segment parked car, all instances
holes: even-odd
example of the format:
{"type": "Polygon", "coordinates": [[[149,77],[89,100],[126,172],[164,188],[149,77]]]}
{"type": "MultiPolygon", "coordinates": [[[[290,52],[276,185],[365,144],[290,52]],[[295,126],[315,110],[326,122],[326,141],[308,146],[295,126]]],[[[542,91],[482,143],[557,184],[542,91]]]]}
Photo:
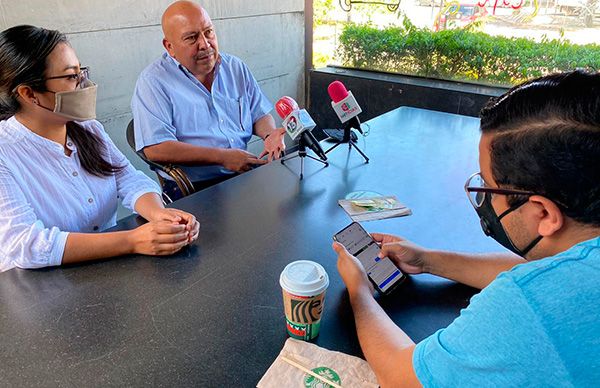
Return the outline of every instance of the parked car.
{"type": "Polygon", "coordinates": [[[476,4],[460,4],[452,3],[448,5],[439,13],[434,22],[434,30],[437,31],[444,30],[450,28],[463,28],[475,22],[484,18],[488,15],[487,9],[476,4]]]}

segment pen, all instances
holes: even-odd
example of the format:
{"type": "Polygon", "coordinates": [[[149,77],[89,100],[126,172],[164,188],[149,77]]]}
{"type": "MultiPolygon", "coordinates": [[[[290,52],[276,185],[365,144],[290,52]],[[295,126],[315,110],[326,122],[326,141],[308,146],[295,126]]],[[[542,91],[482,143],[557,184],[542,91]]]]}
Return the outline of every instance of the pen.
{"type": "Polygon", "coordinates": [[[239,114],[240,128],[243,133],[244,130],[243,124],[242,107],[242,100],[241,96],[238,100],[239,110],[239,114]]]}

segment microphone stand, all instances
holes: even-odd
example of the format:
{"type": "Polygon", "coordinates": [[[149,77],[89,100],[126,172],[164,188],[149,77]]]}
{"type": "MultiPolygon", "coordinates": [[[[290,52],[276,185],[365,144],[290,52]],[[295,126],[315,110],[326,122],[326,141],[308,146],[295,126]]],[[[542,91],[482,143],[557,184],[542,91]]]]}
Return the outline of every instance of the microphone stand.
{"type": "Polygon", "coordinates": [[[343,138],[326,151],[325,152],[326,154],[333,150],[341,144],[349,143],[348,144],[349,151],[353,148],[365,159],[365,163],[369,163],[369,159],[366,155],[356,144],[356,140],[353,141],[351,138],[351,129],[361,125],[359,124],[355,124],[353,119],[352,119],[346,123],[344,127],[344,133],[343,138]]]}
{"type": "Polygon", "coordinates": [[[285,164],[285,162],[294,158],[299,157],[301,165],[300,172],[300,180],[304,179],[303,178],[304,164],[304,158],[307,157],[316,161],[322,163],[327,167],[329,164],[328,162],[321,159],[308,154],[306,149],[307,147],[306,140],[305,142],[304,137],[300,136],[298,144],[298,153],[284,157],[280,159],[281,164],[285,164]]]}

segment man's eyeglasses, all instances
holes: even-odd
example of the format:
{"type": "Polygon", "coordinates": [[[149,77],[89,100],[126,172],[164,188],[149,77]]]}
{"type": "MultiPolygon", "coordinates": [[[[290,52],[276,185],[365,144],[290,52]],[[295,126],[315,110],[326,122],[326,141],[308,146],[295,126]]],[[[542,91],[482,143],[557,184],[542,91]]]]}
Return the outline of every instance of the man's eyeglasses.
{"type": "Polygon", "coordinates": [[[495,194],[524,196],[524,203],[529,196],[536,195],[534,192],[512,189],[495,188],[487,187],[480,172],[477,172],[469,177],[466,182],[464,187],[471,204],[477,209],[482,206],[487,195],[495,194]]]}
{"type": "Polygon", "coordinates": [[[55,79],[66,79],[70,80],[77,81],[76,87],[79,87],[82,83],[84,81],[89,79],[89,67],[81,67],[79,72],[77,73],[70,74],[59,76],[55,76],[44,78],[43,81],[45,81],[55,79]]]}

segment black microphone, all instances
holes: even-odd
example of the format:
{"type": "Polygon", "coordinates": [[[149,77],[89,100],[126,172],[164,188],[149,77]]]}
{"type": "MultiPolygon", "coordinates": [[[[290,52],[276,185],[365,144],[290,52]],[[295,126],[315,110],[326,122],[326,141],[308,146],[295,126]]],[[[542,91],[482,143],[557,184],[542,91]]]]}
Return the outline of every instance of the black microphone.
{"type": "Polygon", "coordinates": [[[318,141],[310,131],[305,131],[301,134],[301,138],[305,143],[305,145],[311,149],[315,154],[319,156],[319,158],[325,161],[328,159],[323,149],[318,141]]]}

